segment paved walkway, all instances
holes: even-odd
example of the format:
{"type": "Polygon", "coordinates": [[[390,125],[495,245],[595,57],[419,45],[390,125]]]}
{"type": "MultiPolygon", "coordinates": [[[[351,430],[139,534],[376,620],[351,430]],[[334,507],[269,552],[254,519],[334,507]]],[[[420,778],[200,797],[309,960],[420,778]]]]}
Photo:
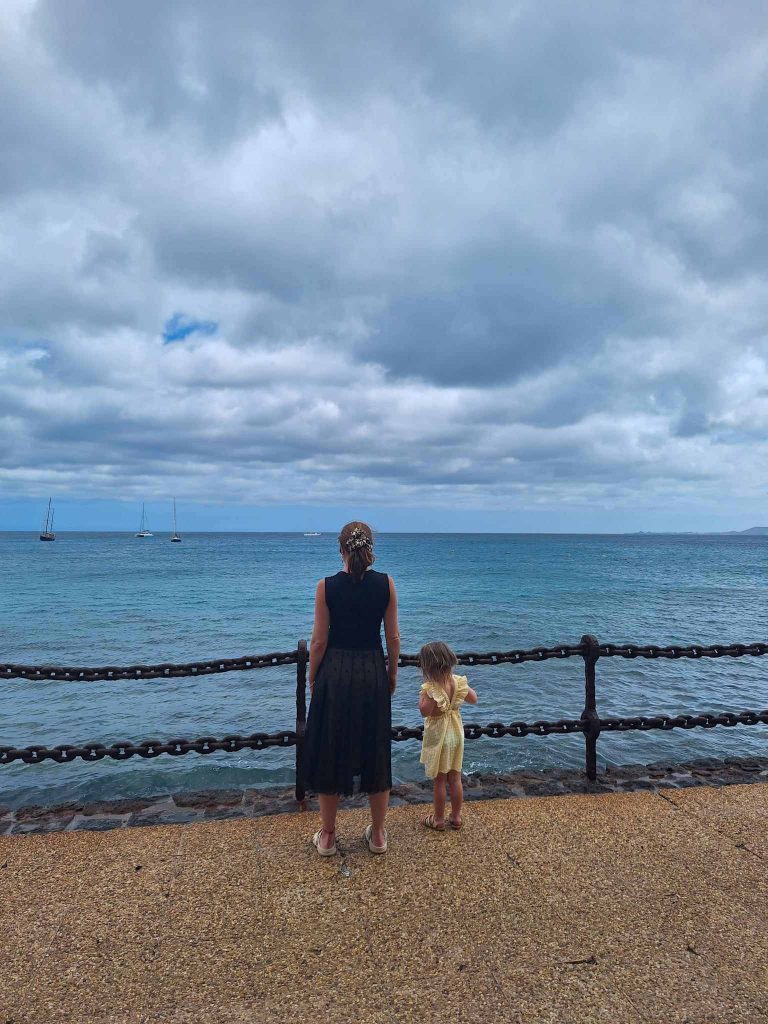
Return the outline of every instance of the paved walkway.
{"type": "Polygon", "coordinates": [[[363,811],[351,810],[339,818],[344,856],[320,861],[307,841],[317,817],[300,814],[93,833],[80,832],[0,837],[0,1024],[99,1022],[340,1022],[499,1022],[755,1024],[768,1020],[768,876],[768,785],[642,793],[477,802],[467,808],[464,833],[429,834],[418,825],[423,807],[395,807],[390,816],[391,852],[373,859],[362,846],[363,811]]]}

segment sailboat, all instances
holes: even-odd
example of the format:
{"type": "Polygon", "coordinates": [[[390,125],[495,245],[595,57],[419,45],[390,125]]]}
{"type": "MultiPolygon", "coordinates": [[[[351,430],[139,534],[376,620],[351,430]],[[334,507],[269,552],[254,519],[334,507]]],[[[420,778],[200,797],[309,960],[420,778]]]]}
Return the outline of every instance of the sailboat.
{"type": "Polygon", "coordinates": [[[181,541],[181,537],[177,531],[176,514],[176,502],[174,497],[173,502],[173,533],[170,539],[171,542],[180,543],[181,541]]]}
{"type": "Polygon", "coordinates": [[[52,507],[52,500],[50,497],[45,519],[39,538],[40,541],[47,541],[51,542],[55,540],[55,534],[53,531],[53,523],[54,511],[52,507]]]}
{"type": "Polygon", "coordinates": [[[134,536],[138,538],[146,538],[155,536],[147,527],[145,513],[145,507],[142,503],[142,512],[139,530],[134,536]]]}

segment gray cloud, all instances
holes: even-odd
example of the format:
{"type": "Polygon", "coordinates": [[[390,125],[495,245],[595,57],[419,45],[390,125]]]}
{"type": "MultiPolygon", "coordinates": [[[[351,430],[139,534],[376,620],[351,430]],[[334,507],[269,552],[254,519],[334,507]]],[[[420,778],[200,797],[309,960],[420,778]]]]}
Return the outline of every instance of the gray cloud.
{"type": "Polygon", "coordinates": [[[763,491],[768,421],[765,161],[767,157],[768,37],[760,4],[650,3],[631,11],[624,5],[420,3],[250,4],[244,0],[114,3],[11,0],[0,15],[0,313],[0,487],[8,494],[38,493],[40,488],[92,494],[168,492],[232,501],[355,500],[490,507],[714,503],[720,492],[748,501],[763,491]],[[214,337],[194,334],[163,347],[163,325],[174,316],[219,326],[214,337]]]}

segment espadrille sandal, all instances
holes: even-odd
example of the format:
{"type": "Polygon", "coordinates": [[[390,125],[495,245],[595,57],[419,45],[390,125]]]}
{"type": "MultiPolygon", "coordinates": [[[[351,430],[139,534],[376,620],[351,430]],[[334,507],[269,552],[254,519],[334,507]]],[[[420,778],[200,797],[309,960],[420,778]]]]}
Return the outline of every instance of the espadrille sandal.
{"type": "Polygon", "coordinates": [[[374,845],[372,841],[372,831],[373,827],[371,823],[365,828],[364,837],[369,850],[372,854],[386,854],[388,847],[388,838],[385,830],[385,843],[381,846],[374,845]]]}
{"type": "Polygon", "coordinates": [[[337,853],[335,838],[331,847],[327,848],[320,847],[320,842],[323,832],[327,832],[330,836],[335,836],[335,830],[329,830],[321,829],[314,834],[312,842],[316,848],[319,855],[325,857],[333,856],[337,853]]]}

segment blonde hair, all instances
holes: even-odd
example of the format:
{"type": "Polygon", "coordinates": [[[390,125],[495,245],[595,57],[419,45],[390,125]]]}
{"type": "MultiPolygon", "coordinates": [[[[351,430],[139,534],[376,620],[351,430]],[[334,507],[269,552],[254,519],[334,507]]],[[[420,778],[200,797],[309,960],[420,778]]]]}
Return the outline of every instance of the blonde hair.
{"type": "Polygon", "coordinates": [[[446,643],[438,641],[424,645],[419,652],[419,663],[425,680],[439,680],[444,679],[451,674],[452,669],[458,664],[458,660],[452,649],[446,643]]]}
{"type": "Polygon", "coordinates": [[[373,531],[369,525],[360,521],[352,521],[343,527],[338,537],[339,545],[346,555],[347,567],[354,581],[358,583],[363,580],[366,570],[375,562],[375,556],[373,552],[373,531]]]}

